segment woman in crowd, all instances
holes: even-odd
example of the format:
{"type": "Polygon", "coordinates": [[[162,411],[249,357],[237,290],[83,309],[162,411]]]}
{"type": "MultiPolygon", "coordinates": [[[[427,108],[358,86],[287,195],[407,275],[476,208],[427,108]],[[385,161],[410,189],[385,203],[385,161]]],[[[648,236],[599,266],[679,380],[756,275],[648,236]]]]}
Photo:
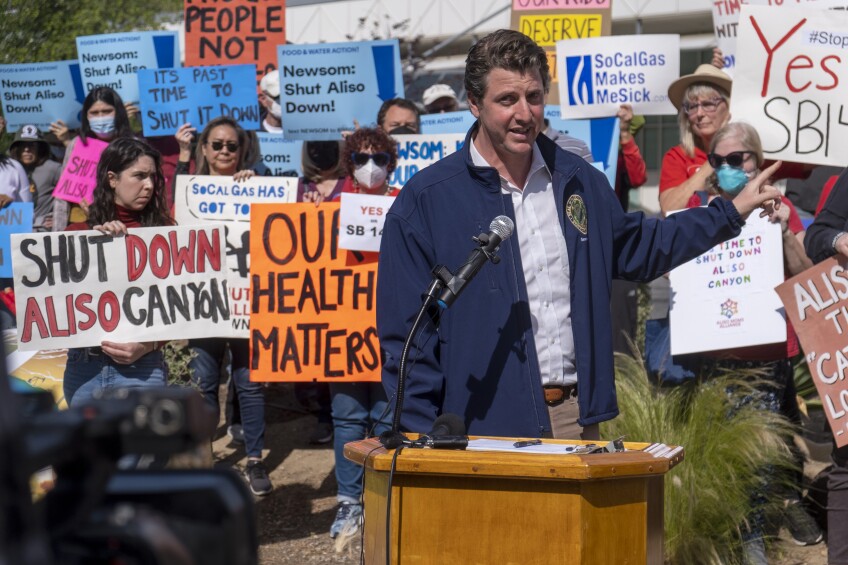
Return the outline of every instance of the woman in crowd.
{"type": "MultiPolygon", "coordinates": [[[[97,168],[97,182],[87,221],[70,225],[67,230],[86,230],[93,229],[116,236],[126,235],[128,228],[174,225],[165,202],[165,186],[159,154],[143,141],[129,137],[116,140],[103,152],[97,168]]],[[[109,388],[140,388],[166,385],[166,370],[159,342],[121,342],[103,341],[99,347],[69,348],[63,383],[65,399],[71,407],[83,404],[101,390],[109,388]]]]}
{"type": "Polygon", "coordinates": [[[50,148],[35,125],[25,125],[19,129],[10,148],[10,155],[22,165],[28,178],[34,206],[33,217],[33,227],[35,231],[50,231],[52,227],[53,200],[53,191],[58,182],[61,172],[61,165],[57,162],[50,159],[50,148]]]}
{"type": "MultiPolygon", "coordinates": [[[[261,383],[249,381],[249,352],[247,339],[229,339],[209,338],[191,340],[190,345],[194,354],[190,364],[194,379],[200,388],[207,403],[214,409],[216,427],[220,417],[218,394],[223,363],[228,342],[231,359],[231,377],[235,385],[239,405],[246,452],[248,458],[245,475],[252,492],[257,495],[268,495],[272,490],[272,484],[262,461],[265,429],[264,392],[261,383]]],[[[199,136],[195,153],[195,172],[199,175],[231,176],[238,183],[254,176],[254,172],[246,166],[245,155],[249,148],[248,133],[231,117],[219,117],[209,121],[199,136]]],[[[183,124],[174,135],[181,148],[175,174],[188,174],[195,129],[189,124],[183,124]]]]}
{"type": "MultiPolygon", "coordinates": [[[[339,383],[331,382],[332,413],[334,429],[335,471],[338,487],[337,499],[339,507],[330,531],[331,537],[335,538],[343,532],[347,535],[359,527],[362,514],[362,467],[346,459],[343,454],[344,444],[374,435],[378,436],[391,428],[391,415],[385,391],[380,382],[351,382],[339,383]]],[[[360,128],[346,138],[342,158],[346,173],[351,180],[349,192],[378,195],[396,196],[398,190],[389,186],[388,179],[397,164],[396,143],[381,129],[360,128]]]]}

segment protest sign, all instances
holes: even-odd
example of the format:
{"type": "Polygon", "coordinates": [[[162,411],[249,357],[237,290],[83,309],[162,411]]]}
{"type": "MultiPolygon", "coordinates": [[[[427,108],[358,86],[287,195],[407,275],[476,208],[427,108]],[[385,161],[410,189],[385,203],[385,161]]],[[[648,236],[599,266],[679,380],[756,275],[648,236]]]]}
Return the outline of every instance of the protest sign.
{"type": "Polygon", "coordinates": [[[610,185],[614,188],[617,171],[618,155],[620,141],[619,122],[617,117],[598,118],[582,120],[574,119],[565,120],[561,118],[560,107],[555,105],[546,105],[544,117],[548,119],[552,128],[586,143],[592,152],[594,159],[594,163],[608,178],[610,185]]]}
{"type": "Polygon", "coordinates": [[[109,144],[89,136],[84,142],[81,138],[77,138],[73,145],[67,166],[63,169],[53,193],[54,198],[59,198],[74,203],[79,203],[83,198],[89,203],[93,202],[92,196],[97,182],[96,173],[100,156],[109,144]]]}
{"type": "Polygon", "coordinates": [[[139,87],[136,75],[140,69],[160,69],[180,67],[180,56],[177,32],[163,31],[148,31],[76,37],[76,41],[81,73],[85,92],[89,92],[99,86],[108,86],[115,90],[125,103],[139,101],[139,87]]]}
{"type": "Polygon", "coordinates": [[[462,110],[462,111],[433,114],[428,114],[420,116],[420,122],[421,126],[420,130],[422,134],[450,134],[457,133],[465,135],[477,119],[469,110],[462,110]]]}
{"type": "Polygon", "coordinates": [[[254,177],[239,183],[226,176],[200,176],[178,175],[175,187],[175,219],[179,225],[190,225],[223,224],[225,231],[226,255],[228,259],[227,277],[232,330],[233,337],[247,338],[249,317],[250,219],[250,203],[287,203],[296,201],[297,189],[297,178],[254,177]]]}
{"type": "Polygon", "coordinates": [[[52,62],[0,65],[0,97],[8,131],[15,132],[22,126],[32,124],[44,132],[49,131],[50,123],[61,119],[69,128],[74,129],[80,127],[80,114],[86,93],[83,88],[79,64],[77,60],[52,62]]]}
{"type": "Polygon", "coordinates": [[[375,300],[377,264],[373,257],[340,249],[338,245],[340,203],[332,202],[317,206],[313,203],[280,205],[258,204],[251,207],[251,379],[259,381],[320,381],[347,382],[380,380],[380,348],[376,330],[375,300]]]}
{"type": "Polygon", "coordinates": [[[32,232],[33,215],[33,203],[11,203],[0,210],[0,277],[11,278],[13,274],[11,256],[11,246],[10,235],[20,233],[28,233],[32,232]]]}
{"type": "Polygon", "coordinates": [[[347,193],[341,195],[340,213],[339,248],[354,251],[379,252],[385,216],[394,201],[394,196],[347,193]]]}
{"type": "Polygon", "coordinates": [[[257,130],[260,126],[260,114],[255,83],[255,65],[236,65],[232,66],[216,66],[163,70],[139,70],[140,107],[143,128],[145,136],[163,136],[175,134],[181,125],[189,122],[200,132],[208,121],[220,116],[228,116],[234,119],[246,130],[257,130]]]}
{"type": "Polygon", "coordinates": [[[293,172],[298,176],[302,176],[302,141],[284,139],[280,133],[257,132],[262,163],[269,168],[271,176],[280,176],[293,172]]]}
{"type": "Polygon", "coordinates": [[[768,7],[743,6],[738,29],[738,51],[745,56],[738,59],[733,85],[731,106],[734,117],[742,117],[759,132],[766,158],[809,163],[844,166],[848,159],[848,145],[840,142],[848,132],[848,118],[845,111],[845,100],[848,93],[848,66],[841,63],[848,52],[848,14],[840,11],[776,10],[768,7]]]}
{"type": "Polygon", "coordinates": [[[205,227],[132,228],[126,236],[116,237],[93,231],[12,235],[12,244],[18,332],[21,351],[50,348],[97,346],[104,340],[120,342],[139,342],[226,336],[231,332],[222,226],[205,227]]]}
{"type": "Polygon", "coordinates": [[[214,65],[256,64],[256,84],[266,73],[277,68],[277,53],[276,46],[285,44],[285,0],[184,0],[185,39],[185,64],[192,67],[214,65]]]}
{"type": "Polygon", "coordinates": [[[843,447],[848,445],[848,381],[846,373],[848,366],[848,297],[848,263],[831,258],[793,277],[775,288],[785,307],[786,314],[797,334],[808,366],[838,446],[843,447]]]}
{"type": "Polygon", "coordinates": [[[787,335],[779,298],[774,289],[784,279],[782,238],[779,224],[773,224],[753,213],[748,219],[740,235],[716,246],[685,264],[671,271],[672,304],[670,310],[671,354],[675,355],[707,351],[731,349],[786,341],[787,335]],[[692,320],[699,321],[697,331],[693,331],[692,320]]]}
{"type": "Polygon", "coordinates": [[[282,45],[278,47],[282,116],[285,139],[318,140],[338,139],[343,131],[354,129],[354,120],[364,124],[373,123],[383,101],[404,95],[403,78],[400,65],[399,42],[395,39],[378,41],[303,45],[282,45]]]}
{"type": "Polygon", "coordinates": [[[562,118],[588,118],[614,116],[622,103],[632,105],[635,113],[647,115],[672,115],[677,113],[667,94],[669,84],[679,76],[679,35],[643,35],[639,36],[623,36],[563,41],[557,43],[557,59],[560,66],[558,73],[563,79],[559,90],[562,118]]]}
{"type": "Polygon", "coordinates": [[[398,160],[396,169],[392,173],[388,181],[390,186],[399,188],[404,186],[412,176],[422,169],[452,153],[462,148],[466,135],[462,134],[423,135],[393,135],[392,137],[397,143],[398,160]]]}

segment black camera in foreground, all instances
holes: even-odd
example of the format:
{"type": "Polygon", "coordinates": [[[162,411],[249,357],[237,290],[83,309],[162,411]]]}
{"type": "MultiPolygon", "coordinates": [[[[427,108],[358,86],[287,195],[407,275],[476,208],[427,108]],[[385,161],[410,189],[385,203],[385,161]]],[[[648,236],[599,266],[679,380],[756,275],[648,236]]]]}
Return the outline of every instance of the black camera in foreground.
{"type": "Polygon", "coordinates": [[[86,406],[55,412],[50,394],[12,394],[4,371],[0,371],[0,564],[120,564],[124,565],[253,564],[259,562],[253,499],[240,477],[230,470],[119,470],[119,464],[145,458],[163,461],[173,454],[184,452],[208,440],[215,427],[211,411],[196,391],[179,387],[111,391],[86,406]],[[53,488],[36,501],[31,494],[30,477],[37,471],[50,465],[56,478],[53,488]]]}

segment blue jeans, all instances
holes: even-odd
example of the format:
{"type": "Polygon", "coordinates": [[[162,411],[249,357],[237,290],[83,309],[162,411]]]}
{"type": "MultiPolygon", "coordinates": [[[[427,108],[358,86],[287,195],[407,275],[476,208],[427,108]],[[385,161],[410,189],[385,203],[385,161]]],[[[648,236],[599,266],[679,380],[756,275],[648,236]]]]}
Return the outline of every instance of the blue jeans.
{"type": "Polygon", "coordinates": [[[69,406],[79,406],[92,399],[96,393],[105,389],[161,387],[167,385],[166,369],[162,353],[158,351],[151,352],[129,365],[119,364],[96,348],[73,348],[68,351],[63,383],[64,396],[69,406]]]}
{"type": "Polygon", "coordinates": [[[391,409],[380,419],[388,403],[385,391],[380,382],[366,383],[330,383],[330,387],[334,433],[335,473],[338,486],[338,501],[361,503],[363,468],[355,463],[344,458],[344,445],[349,442],[365,439],[370,433],[377,436],[391,428],[391,409]]]}
{"type": "MultiPolygon", "coordinates": [[[[264,391],[261,383],[249,381],[249,360],[248,341],[244,339],[229,340],[232,362],[232,378],[235,385],[245,440],[246,456],[260,458],[264,444],[265,423],[264,418],[264,391]]],[[[214,410],[216,427],[220,417],[219,397],[218,393],[222,371],[221,368],[228,340],[215,338],[191,340],[190,345],[195,355],[189,365],[192,371],[192,379],[199,388],[208,405],[214,410]]]]}

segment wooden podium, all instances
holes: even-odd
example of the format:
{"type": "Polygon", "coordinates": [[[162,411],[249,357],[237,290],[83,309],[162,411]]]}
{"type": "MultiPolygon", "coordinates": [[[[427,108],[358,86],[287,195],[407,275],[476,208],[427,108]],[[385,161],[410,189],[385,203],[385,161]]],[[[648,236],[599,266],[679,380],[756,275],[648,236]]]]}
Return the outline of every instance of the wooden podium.
{"type": "MultiPolygon", "coordinates": [[[[572,455],[418,449],[404,448],[397,459],[391,487],[390,543],[392,564],[489,564],[626,565],[663,563],[663,475],[683,458],[682,450],[672,459],[653,456],[640,450],[651,444],[625,443],[626,452],[602,454],[572,455]]],[[[386,524],[389,480],[393,451],[387,452],[375,438],[346,444],[345,457],[365,467],[364,514],[364,540],[365,564],[372,565],[386,564],[386,524]]],[[[543,440],[547,442],[573,444],[590,442],[543,440]]]]}

